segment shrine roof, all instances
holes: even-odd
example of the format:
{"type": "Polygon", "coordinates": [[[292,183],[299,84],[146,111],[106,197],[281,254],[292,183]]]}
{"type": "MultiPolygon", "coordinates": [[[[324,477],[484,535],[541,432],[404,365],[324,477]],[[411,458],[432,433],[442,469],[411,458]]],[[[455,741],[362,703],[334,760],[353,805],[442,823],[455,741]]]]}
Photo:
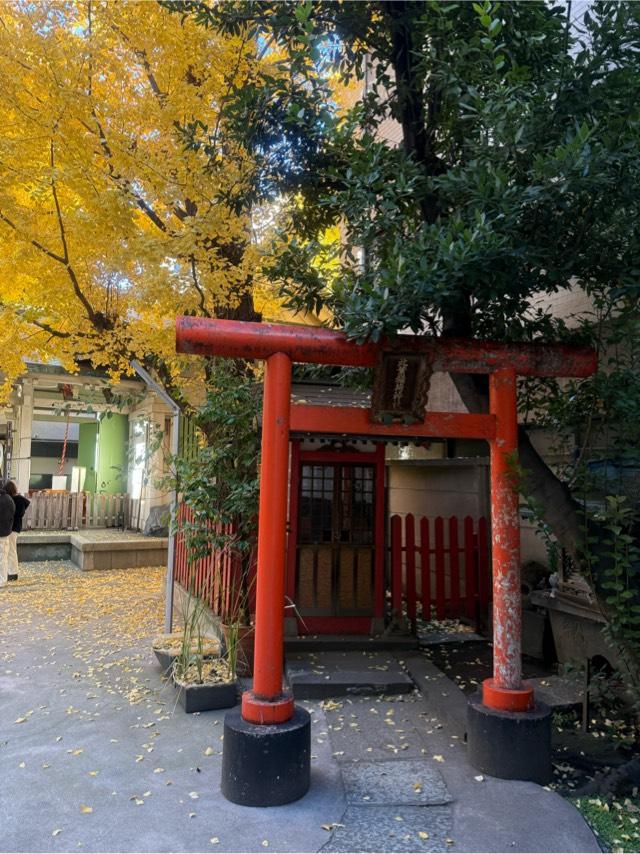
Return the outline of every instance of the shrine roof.
{"type": "Polygon", "coordinates": [[[297,404],[332,407],[346,407],[369,408],[371,404],[371,391],[346,388],[336,384],[301,382],[292,382],[291,399],[292,404],[297,404]]]}

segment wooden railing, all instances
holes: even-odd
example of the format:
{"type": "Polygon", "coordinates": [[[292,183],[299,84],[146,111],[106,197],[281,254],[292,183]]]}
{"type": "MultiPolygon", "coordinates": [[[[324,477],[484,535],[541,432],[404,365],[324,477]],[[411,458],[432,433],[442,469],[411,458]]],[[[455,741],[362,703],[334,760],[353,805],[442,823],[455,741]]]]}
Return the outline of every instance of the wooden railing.
{"type": "Polygon", "coordinates": [[[132,498],[126,494],[95,494],[82,492],[76,493],[61,492],[56,493],[37,492],[30,496],[30,505],[27,509],[23,523],[23,530],[75,530],[91,528],[118,528],[132,530],[140,530],[140,500],[132,498]]]}
{"type": "Polygon", "coordinates": [[[391,607],[397,616],[405,610],[414,630],[419,606],[423,620],[430,620],[435,613],[436,619],[455,618],[466,618],[478,626],[483,622],[491,595],[490,555],[487,520],[483,517],[475,520],[468,516],[463,519],[456,517],[432,519],[425,517],[416,520],[411,513],[404,517],[394,515],[390,521],[391,607]]]}
{"type": "MultiPolygon", "coordinates": [[[[228,622],[232,615],[237,613],[239,603],[246,599],[249,611],[253,613],[255,592],[255,560],[250,570],[248,578],[243,579],[239,555],[228,547],[220,549],[211,545],[206,556],[193,559],[188,546],[188,534],[184,530],[194,523],[194,513],[186,504],[181,504],[178,513],[178,526],[175,543],[174,562],[174,582],[178,583],[186,590],[204,600],[211,609],[214,615],[221,617],[223,622],[228,622]]],[[[232,524],[216,526],[204,522],[205,528],[229,538],[233,533],[232,524]]]]}

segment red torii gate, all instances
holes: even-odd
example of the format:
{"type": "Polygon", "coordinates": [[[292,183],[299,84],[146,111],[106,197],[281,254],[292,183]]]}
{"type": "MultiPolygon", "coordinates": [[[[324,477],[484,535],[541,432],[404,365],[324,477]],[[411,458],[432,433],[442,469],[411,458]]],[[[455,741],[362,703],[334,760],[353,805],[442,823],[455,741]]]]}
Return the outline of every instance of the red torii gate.
{"type": "Polygon", "coordinates": [[[263,407],[255,628],[254,688],[242,697],[242,718],[256,725],[283,724],[294,714],[293,698],[282,691],[283,633],[283,605],[285,597],[286,521],[290,430],[387,437],[478,438],[490,443],[494,648],[493,677],[482,684],[482,703],[489,709],[505,712],[526,712],[534,707],[532,687],[521,680],[521,598],[519,556],[520,536],[517,487],[512,472],[517,455],[517,411],[516,384],[518,376],[587,377],[596,370],[596,351],[557,345],[526,344],[522,345],[402,335],[391,341],[358,345],[342,333],[322,328],[184,317],[177,318],[177,352],[266,361],[263,407]],[[434,371],[464,374],[489,374],[489,414],[426,412],[422,424],[376,423],[365,409],[294,405],[290,402],[292,362],[369,367],[376,366],[383,351],[424,355],[434,371]]]}

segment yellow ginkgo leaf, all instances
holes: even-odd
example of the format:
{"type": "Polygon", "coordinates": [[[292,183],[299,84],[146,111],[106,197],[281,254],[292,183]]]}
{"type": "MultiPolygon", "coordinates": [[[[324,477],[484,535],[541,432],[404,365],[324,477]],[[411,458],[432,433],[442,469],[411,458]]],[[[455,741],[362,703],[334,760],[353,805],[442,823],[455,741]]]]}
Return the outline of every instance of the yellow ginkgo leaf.
{"type": "Polygon", "coordinates": [[[93,812],[93,808],[89,806],[82,804],[80,806],[80,811],[84,814],[88,814],[93,812]]]}

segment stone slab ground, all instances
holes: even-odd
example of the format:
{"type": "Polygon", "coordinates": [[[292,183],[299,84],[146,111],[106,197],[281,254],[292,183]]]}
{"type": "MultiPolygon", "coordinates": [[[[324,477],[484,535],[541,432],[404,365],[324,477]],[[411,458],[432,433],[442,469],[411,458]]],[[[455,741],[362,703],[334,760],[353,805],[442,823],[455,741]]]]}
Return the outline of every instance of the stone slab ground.
{"type": "MultiPolygon", "coordinates": [[[[467,764],[463,739],[464,695],[423,656],[396,654],[395,665],[422,690],[393,696],[349,696],[302,703],[312,715],[312,783],[310,793],[295,804],[267,809],[241,807],[227,802],[220,793],[223,712],[185,715],[177,703],[174,689],[163,680],[149,644],[162,625],[163,568],[84,573],[68,563],[22,565],[19,581],[0,591],[0,768],[0,852],[113,851],[283,851],[326,852],[513,851],[599,851],[594,838],[575,809],[556,794],[534,785],[481,778],[467,764]]],[[[363,654],[344,669],[357,670],[363,654]]]]}

